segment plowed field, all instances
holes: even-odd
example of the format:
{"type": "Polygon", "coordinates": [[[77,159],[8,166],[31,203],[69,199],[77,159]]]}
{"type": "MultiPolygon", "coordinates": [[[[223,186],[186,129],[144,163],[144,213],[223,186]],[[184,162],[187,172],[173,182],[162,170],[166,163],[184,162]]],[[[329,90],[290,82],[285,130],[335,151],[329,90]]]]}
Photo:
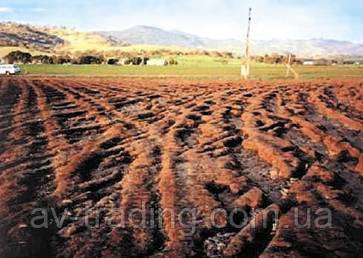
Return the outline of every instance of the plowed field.
{"type": "Polygon", "coordinates": [[[257,82],[253,83],[161,80],[109,80],[38,78],[4,78],[0,79],[0,257],[348,257],[359,257],[363,249],[363,81],[315,81],[257,82]]]}

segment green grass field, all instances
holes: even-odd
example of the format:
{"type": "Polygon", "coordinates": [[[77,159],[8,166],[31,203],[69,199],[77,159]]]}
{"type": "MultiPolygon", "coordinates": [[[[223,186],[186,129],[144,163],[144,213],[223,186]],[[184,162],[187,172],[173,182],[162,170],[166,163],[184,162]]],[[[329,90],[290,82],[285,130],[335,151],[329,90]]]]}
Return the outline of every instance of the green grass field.
{"type": "MultiPolygon", "coordinates": [[[[240,79],[240,60],[236,59],[232,59],[226,60],[221,58],[205,57],[183,57],[178,59],[179,65],[175,66],[167,66],[163,67],[155,66],[123,66],[101,65],[21,65],[23,73],[29,75],[43,75],[66,76],[104,76],[127,77],[131,76],[144,77],[174,77],[191,78],[240,79]]],[[[298,66],[294,68],[299,74],[299,79],[343,78],[354,78],[363,77],[363,67],[357,66],[298,66]]],[[[286,69],[284,65],[252,64],[252,79],[258,80],[285,79],[286,69]]],[[[292,75],[289,79],[293,79],[292,75]]]]}

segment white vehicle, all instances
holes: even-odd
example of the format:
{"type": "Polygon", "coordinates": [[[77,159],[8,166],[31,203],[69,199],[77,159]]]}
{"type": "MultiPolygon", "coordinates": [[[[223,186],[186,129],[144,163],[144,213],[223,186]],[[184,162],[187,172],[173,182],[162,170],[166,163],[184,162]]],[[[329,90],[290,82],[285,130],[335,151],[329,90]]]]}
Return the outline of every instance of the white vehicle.
{"type": "Polygon", "coordinates": [[[0,75],[11,75],[20,74],[21,70],[21,69],[18,65],[10,64],[6,64],[4,65],[0,65],[0,75]]]}

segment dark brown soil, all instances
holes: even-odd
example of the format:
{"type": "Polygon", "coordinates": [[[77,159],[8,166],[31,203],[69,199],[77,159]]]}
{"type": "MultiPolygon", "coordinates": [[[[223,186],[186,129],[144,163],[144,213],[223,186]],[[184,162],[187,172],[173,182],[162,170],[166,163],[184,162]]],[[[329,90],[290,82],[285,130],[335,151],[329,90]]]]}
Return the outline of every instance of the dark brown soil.
{"type": "Polygon", "coordinates": [[[234,82],[196,82],[164,80],[128,80],[108,81],[84,79],[27,78],[0,78],[0,257],[359,257],[363,250],[363,93],[363,80],[333,81],[256,83],[234,82]],[[39,207],[48,215],[46,228],[35,228],[32,224],[35,217],[41,215],[39,207]],[[142,216],[134,216],[132,221],[121,222],[125,216],[134,215],[135,209],[143,209],[147,223],[144,228],[137,227],[143,220],[142,216]],[[194,207],[195,215],[184,213],[182,220],[173,220],[170,209],[177,215],[194,207]],[[328,210],[331,215],[329,225],[321,220],[328,210]],[[193,234],[186,234],[185,224],[193,227],[193,234]],[[59,227],[54,215],[65,218],[59,227]],[[299,227],[296,220],[302,224],[311,221],[311,226],[299,227]],[[213,217],[217,208],[226,212],[213,217]],[[238,225],[246,220],[243,227],[235,227],[229,218],[238,225]]]}

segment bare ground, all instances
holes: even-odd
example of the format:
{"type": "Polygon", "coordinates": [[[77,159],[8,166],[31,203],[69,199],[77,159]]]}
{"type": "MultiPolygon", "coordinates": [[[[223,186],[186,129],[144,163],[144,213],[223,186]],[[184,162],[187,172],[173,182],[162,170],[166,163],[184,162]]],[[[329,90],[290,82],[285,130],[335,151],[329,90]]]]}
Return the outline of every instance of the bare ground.
{"type": "Polygon", "coordinates": [[[0,78],[0,257],[358,257],[363,250],[363,153],[363,100],[363,81],[300,81],[264,83],[152,80],[110,80],[35,78],[0,78]],[[42,208],[48,216],[46,229],[32,227],[37,208],[42,208]],[[174,220],[170,210],[180,215],[187,208],[196,210],[195,217],[185,213],[182,221],[174,220]],[[236,207],[247,212],[246,222],[242,228],[231,225],[230,218],[235,222],[242,222],[242,212],[234,212],[236,207]],[[323,209],[331,211],[331,220],[320,221],[323,209]],[[52,214],[67,215],[59,227],[52,214]],[[194,234],[185,234],[185,225],[193,225],[194,234]],[[136,209],[145,209],[144,218],[133,213],[136,209]],[[302,227],[296,224],[296,214],[300,224],[311,221],[311,226],[302,227]],[[90,222],[100,221],[97,227],[84,226],[90,222]],[[134,216],[132,221],[121,222],[126,215],[134,216]],[[144,227],[137,227],[145,218],[148,224],[144,227]],[[225,211],[215,215],[216,208],[225,211]]]}

